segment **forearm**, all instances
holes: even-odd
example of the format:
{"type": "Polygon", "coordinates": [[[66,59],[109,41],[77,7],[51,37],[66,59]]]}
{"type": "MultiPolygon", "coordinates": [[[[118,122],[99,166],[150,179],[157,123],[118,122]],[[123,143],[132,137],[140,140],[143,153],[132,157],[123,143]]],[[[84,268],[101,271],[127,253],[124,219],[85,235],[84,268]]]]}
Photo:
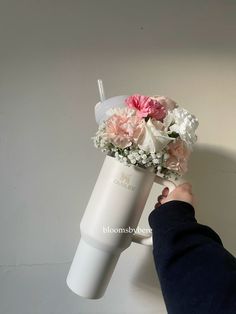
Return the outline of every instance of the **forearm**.
{"type": "MultiPolygon", "coordinates": [[[[219,237],[211,228],[198,224],[194,215],[194,209],[190,204],[179,201],[172,201],[166,203],[151,213],[149,218],[149,222],[153,230],[153,248],[154,258],[162,289],[163,294],[169,314],[210,313],[218,313],[212,311],[218,307],[222,306],[225,293],[230,289],[235,289],[234,296],[236,296],[236,290],[234,286],[235,280],[236,262],[233,256],[225,250],[219,237]]],[[[232,294],[232,290],[228,293],[232,294]]],[[[226,311],[223,313],[231,313],[226,311]]]]}

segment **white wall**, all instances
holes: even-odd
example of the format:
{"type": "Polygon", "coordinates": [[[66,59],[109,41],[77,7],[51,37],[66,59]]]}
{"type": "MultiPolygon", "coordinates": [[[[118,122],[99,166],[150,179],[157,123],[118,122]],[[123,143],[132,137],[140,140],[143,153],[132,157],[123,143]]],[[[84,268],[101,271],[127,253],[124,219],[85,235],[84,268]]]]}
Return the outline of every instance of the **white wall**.
{"type": "MultiPolygon", "coordinates": [[[[140,93],[169,95],[198,116],[200,121],[199,142],[191,161],[189,176],[192,181],[198,201],[196,208],[198,221],[209,224],[219,232],[227,248],[236,255],[235,235],[236,213],[235,202],[236,162],[235,101],[236,97],[235,16],[236,5],[235,1],[191,0],[146,0],[107,1],[103,0],[53,0],[32,1],[2,0],[0,4],[0,216],[0,314],[147,313],[166,313],[153,264],[151,250],[134,244],[125,252],[119,262],[105,297],[97,301],[84,300],[70,292],[64,282],[79,239],[79,223],[105,156],[94,148],[90,139],[96,130],[93,108],[98,99],[96,79],[102,77],[108,95],[140,93]]],[[[147,217],[161,188],[155,186],[149,199],[140,226],[148,226],[147,217]]]]}

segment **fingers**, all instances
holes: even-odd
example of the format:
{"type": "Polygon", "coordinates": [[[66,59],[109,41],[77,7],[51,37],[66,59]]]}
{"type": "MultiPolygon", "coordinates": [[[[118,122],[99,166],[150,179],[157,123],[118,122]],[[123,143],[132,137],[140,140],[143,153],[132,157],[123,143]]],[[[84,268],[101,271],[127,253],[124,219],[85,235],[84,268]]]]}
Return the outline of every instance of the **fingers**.
{"type": "Polygon", "coordinates": [[[159,208],[162,204],[158,202],[158,203],[155,204],[155,209],[159,208]]]}
{"type": "Polygon", "coordinates": [[[163,200],[168,196],[169,192],[169,188],[165,187],[162,191],[162,194],[158,196],[157,201],[158,201],[155,206],[155,208],[161,207],[159,206],[163,204],[163,200]]]}
{"type": "Polygon", "coordinates": [[[167,197],[169,193],[169,188],[167,187],[165,187],[162,192],[162,195],[165,197],[167,197]]]}
{"type": "Polygon", "coordinates": [[[178,200],[187,202],[193,205],[195,203],[194,201],[194,197],[192,191],[192,186],[190,183],[186,182],[185,182],[176,187],[171,193],[169,193],[169,189],[167,187],[162,190],[162,194],[158,196],[157,201],[158,201],[155,206],[155,208],[157,208],[161,206],[163,204],[169,201],[174,200],[178,200]]]}

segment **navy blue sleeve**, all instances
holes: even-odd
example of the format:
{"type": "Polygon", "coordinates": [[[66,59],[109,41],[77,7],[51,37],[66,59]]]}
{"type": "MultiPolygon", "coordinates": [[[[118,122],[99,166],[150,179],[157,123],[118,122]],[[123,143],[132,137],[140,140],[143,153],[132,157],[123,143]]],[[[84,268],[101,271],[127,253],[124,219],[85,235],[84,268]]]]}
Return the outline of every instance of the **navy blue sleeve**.
{"type": "Polygon", "coordinates": [[[149,223],[153,232],[153,252],[155,264],[168,314],[236,314],[236,259],[225,249],[219,236],[210,227],[199,224],[196,220],[193,206],[185,202],[179,201],[170,201],[153,210],[149,217],[149,223]]]}

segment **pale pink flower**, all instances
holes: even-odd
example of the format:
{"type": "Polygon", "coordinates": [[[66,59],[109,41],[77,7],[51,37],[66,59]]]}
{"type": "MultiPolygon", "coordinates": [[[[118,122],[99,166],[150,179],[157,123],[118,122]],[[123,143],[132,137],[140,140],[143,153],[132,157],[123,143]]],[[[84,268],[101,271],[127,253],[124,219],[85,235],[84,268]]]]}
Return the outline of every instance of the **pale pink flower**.
{"type": "Polygon", "coordinates": [[[181,174],[183,174],[187,172],[188,168],[187,169],[188,163],[188,162],[191,152],[188,148],[184,141],[180,140],[182,139],[178,139],[173,142],[172,142],[168,145],[168,149],[167,151],[169,155],[169,157],[166,161],[165,167],[169,169],[176,171],[181,174]]]}
{"type": "Polygon", "coordinates": [[[127,105],[131,108],[135,108],[137,111],[137,115],[142,118],[149,117],[162,121],[165,117],[167,113],[167,110],[165,106],[160,103],[155,99],[148,96],[138,95],[140,94],[134,94],[136,95],[129,96],[125,101],[127,105]]]}
{"type": "Polygon", "coordinates": [[[151,97],[151,98],[155,100],[165,107],[166,109],[171,111],[175,108],[177,107],[176,102],[173,100],[167,97],[163,96],[160,96],[159,95],[151,97]]]}
{"type": "Polygon", "coordinates": [[[140,138],[143,134],[144,130],[144,120],[137,116],[138,115],[128,113],[129,108],[124,108],[127,110],[120,110],[120,114],[115,114],[106,120],[106,128],[105,132],[106,136],[110,141],[113,144],[117,147],[124,148],[132,145],[132,143],[137,143],[140,138]]]}

